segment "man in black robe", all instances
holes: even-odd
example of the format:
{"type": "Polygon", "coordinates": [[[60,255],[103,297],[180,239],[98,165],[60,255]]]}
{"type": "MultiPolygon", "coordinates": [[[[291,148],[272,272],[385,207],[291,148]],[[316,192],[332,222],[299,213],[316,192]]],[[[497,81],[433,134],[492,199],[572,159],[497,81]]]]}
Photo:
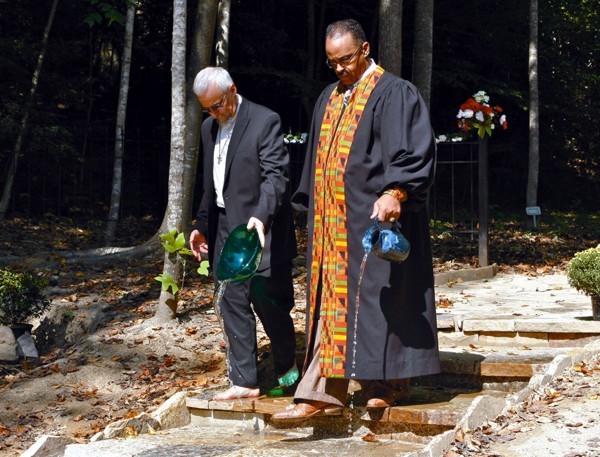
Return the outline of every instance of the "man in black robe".
{"type": "Polygon", "coordinates": [[[308,221],[307,350],[303,378],[295,393],[295,406],[272,416],[273,422],[294,422],[317,416],[340,414],[347,400],[349,379],[359,381],[368,408],[383,408],[391,405],[407,390],[409,378],[439,373],[439,361],[432,261],[426,203],[434,177],[435,142],[426,105],[414,85],[387,72],[368,57],[370,49],[363,30],[356,21],[349,19],[331,24],[327,29],[325,46],[328,66],[335,71],[340,81],[327,87],[316,102],[307,148],[307,156],[300,185],[292,199],[296,209],[309,211],[308,221]],[[366,253],[362,245],[363,236],[375,218],[381,223],[398,221],[411,246],[410,256],[402,263],[394,263],[366,253]]]}

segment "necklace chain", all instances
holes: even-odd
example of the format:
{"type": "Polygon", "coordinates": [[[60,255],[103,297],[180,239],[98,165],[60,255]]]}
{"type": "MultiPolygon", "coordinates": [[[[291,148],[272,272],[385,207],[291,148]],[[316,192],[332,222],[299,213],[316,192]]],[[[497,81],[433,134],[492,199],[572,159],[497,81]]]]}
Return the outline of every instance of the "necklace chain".
{"type": "Polygon", "coordinates": [[[219,127],[218,132],[217,145],[218,143],[217,160],[218,164],[221,164],[222,159],[224,154],[228,147],[229,141],[233,132],[233,128],[229,129],[226,135],[222,138],[222,129],[223,128],[219,127]]]}

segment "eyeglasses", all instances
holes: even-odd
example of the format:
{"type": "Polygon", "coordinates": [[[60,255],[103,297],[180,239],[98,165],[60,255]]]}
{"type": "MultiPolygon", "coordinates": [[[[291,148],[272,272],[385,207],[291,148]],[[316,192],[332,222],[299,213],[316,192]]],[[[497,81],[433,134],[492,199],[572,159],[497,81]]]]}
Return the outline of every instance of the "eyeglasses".
{"type": "Polygon", "coordinates": [[[362,48],[362,46],[360,46],[352,55],[348,57],[344,57],[337,61],[326,59],[326,65],[331,69],[335,69],[338,65],[345,68],[349,65],[362,48]]]}
{"type": "Polygon", "coordinates": [[[219,102],[209,107],[202,107],[201,110],[206,113],[211,113],[211,112],[220,110],[225,105],[227,93],[225,93],[219,102]]]}

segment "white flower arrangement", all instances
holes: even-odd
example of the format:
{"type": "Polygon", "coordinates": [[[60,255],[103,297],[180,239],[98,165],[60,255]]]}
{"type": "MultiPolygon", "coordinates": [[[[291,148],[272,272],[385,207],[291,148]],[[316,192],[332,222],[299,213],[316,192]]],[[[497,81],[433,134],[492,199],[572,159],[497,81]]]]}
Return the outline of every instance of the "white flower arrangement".
{"type": "Polygon", "coordinates": [[[284,135],[284,143],[289,144],[302,144],[306,142],[307,138],[307,133],[299,133],[294,134],[290,132],[285,134],[284,135]]]}

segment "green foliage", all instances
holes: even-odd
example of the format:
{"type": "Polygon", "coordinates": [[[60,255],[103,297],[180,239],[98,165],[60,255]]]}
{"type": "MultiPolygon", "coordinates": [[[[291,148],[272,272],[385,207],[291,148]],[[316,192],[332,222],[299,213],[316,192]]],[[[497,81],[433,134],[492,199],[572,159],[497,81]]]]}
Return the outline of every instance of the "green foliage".
{"type": "MultiPolygon", "coordinates": [[[[125,21],[124,15],[116,9],[114,5],[108,2],[97,0],[90,0],[90,4],[96,9],[89,13],[84,19],[84,23],[88,24],[90,27],[101,24],[104,19],[108,20],[108,25],[110,25],[114,22],[123,25],[125,21]]],[[[127,5],[127,2],[123,2],[124,5],[127,5]]]]}
{"type": "Polygon", "coordinates": [[[46,279],[27,273],[15,272],[9,268],[0,270],[0,324],[5,325],[9,325],[21,323],[26,323],[31,319],[39,316],[50,306],[50,301],[41,293],[47,284],[46,279]]]}
{"type": "Polygon", "coordinates": [[[169,233],[161,234],[160,237],[163,241],[161,244],[166,251],[173,254],[186,255],[192,255],[191,250],[186,247],[186,242],[185,237],[183,233],[178,233],[176,229],[172,229],[169,233]]]}
{"type": "Polygon", "coordinates": [[[170,288],[172,294],[175,295],[179,292],[179,287],[176,283],[174,279],[169,273],[163,273],[158,276],[154,279],[162,283],[162,290],[168,291],[170,288]]]}
{"type": "Polygon", "coordinates": [[[197,270],[198,274],[202,275],[203,276],[208,276],[209,272],[209,261],[205,260],[204,260],[200,262],[200,265],[198,269],[197,270]]]}
{"type": "MultiPolygon", "coordinates": [[[[103,212],[106,182],[111,182],[112,155],[99,153],[113,147],[115,110],[119,89],[120,51],[123,46],[123,24],[127,0],[88,0],[70,3],[53,25],[46,56],[15,183],[10,213],[36,215],[69,209],[67,200],[87,198],[89,212],[103,212]]],[[[510,129],[490,142],[490,202],[501,202],[502,206],[524,206],[527,163],[529,90],[527,70],[529,3],[520,1],[480,2],[459,0],[436,3],[430,114],[436,133],[455,132],[457,107],[473,92],[483,87],[509,115],[510,129]]],[[[539,199],[557,209],[595,209],[600,186],[597,169],[600,158],[600,77],[597,48],[600,13],[597,0],[551,0],[540,3],[539,86],[541,97],[539,199]]],[[[378,61],[378,32],[373,1],[319,2],[320,16],[314,35],[309,27],[305,2],[235,1],[231,12],[229,68],[242,95],[266,106],[281,114],[282,125],[306,132],[315,100],[324,86],[337,78],[324,64],[322,27],[344,10],[344,16],[357,18],[364,25],[374,58],[378,61]]],[[[139,217],[164,214],[163,192],[169,174],[158,170],[166,169],[170,106],[169,93],[172,20],[172,0],[140,1],[136,20],[129,100],[125,169],[131,172],[124,181],[122,213],[139,217]],[[157,98],[146,96],[150,93],[162,94],[157,98]]],[[[34,0],[0,3],[0,71],[4,83],[0,88],[0,168],[5,171],[31,86],[31,79],[49,9],[34,0]]],[[[413,55],[414,22],[412,16],[415,2],[408,2],[403,14],[405,56],[413,55]]],[[[404,59],[404,77],[411,79],[411,59],[404,59]]],[[[305,150],[297,144],[291,152],[300,156],[305,150]]],[[[293,168],[303,161],[298,157],[291,157],[293,168]]],[[[188,5],[191,13],[198,2],[188,5]]]]}
{"type": "MultiPolygon", "coordinates": [[[[165,234],[161,234],[160,237],[163,240],[161,244],[165,250],[171,254],[176,255],[178,261],[182,263],[183,270],[182,287],[184,280],[187,261],[184,256],[192,256],[193,254],[191,250],[186,247],[186,240],[183,233],[178,233],[177,229],[172,229],[171,231],[165,234]]],[[[163,273],[155,278],[154,279],[162,283],[162,289],[166,291],[170,289],[172,294],[175,296],[180,289],[171,275],[167,273],[163,273]]],[[[208,272],[209,262],[205,260],[200,262],[200,266],[197,271],[201,275],[207,276],[208,272]]]]}
{"type": "Polygon", "coordinates": [[[567,266],[567,273],[569,284],[579,291],[587,295],[600,297],[600,244],[599,246],[581,251],[576,253],[567,266]]]}

